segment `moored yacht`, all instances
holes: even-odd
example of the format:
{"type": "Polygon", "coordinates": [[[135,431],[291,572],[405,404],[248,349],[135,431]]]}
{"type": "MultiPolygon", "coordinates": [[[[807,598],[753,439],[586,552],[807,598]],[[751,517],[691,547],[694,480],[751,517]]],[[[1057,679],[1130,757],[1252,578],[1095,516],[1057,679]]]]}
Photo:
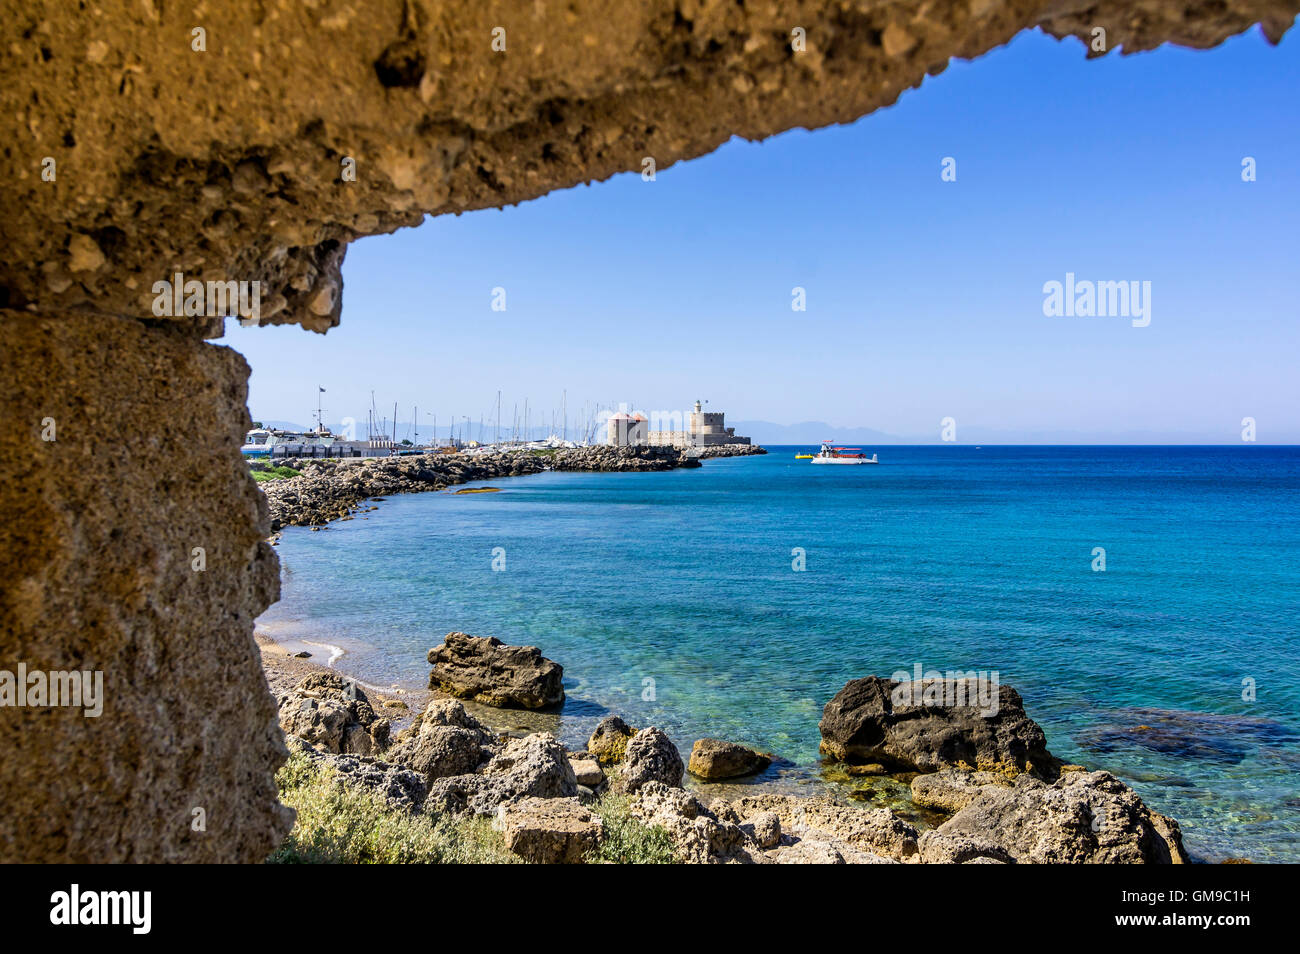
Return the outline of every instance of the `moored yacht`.
{"type": "Polygon", "coordinates": [[[821,443],[819,452],[810,459],[812,464],[846,464],[857,465],[878,463],[877,455],[873,454],[869,459],[859,448],[841,447],[827,441],[821,443]]]}

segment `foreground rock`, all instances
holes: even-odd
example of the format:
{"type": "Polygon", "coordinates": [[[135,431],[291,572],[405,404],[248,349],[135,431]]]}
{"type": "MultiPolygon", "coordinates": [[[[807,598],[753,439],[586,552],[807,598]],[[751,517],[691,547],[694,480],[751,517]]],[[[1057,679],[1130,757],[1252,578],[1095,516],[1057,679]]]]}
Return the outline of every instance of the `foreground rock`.
{"type": "Polygon", "coordinates": [[[428,661],[433,667],[429,682],[430,688],[499,708],[541,709],[559,705],[564,699],[562,667],[542,656],[540,648],[508,646],[494,637],[475,637],[459,632],[447,633],[444,643],[428,651],[428,661]]]}
{"type": "Polygon", "coordinates": [[[419,773],[392,763],[366,756],[342,755],[324,752],[293,736],[285,738],[289,751],[306,755],[311,762],[337,772],[345,783],[360,787],[381,797],[390,807],[412,813],[420,810],[427,796],[427,787],[423,778],[419,773]]]}
{"type": "Polygon", "coordinates": [[[766,793],[742,798],[731,803],[731,810],[739,817],[751,818],[763,813],[771,813],[779,819],[781,830],[788,836],[809,844],[795,854],[802,855],[810,853],[823,856],[825,861],[833,864],[832,854],[838,854],[845,863],[885,860],[902,861],[912,859],[917,854],[919,833],[915,827],[884,808],[871,809],[839,802],[828,796],[806,797],[766,793]],[[871,857],[866,859],[855,857],[860,853],[871,857]],[[815,850],[811,847],[814,842],[820,844],[815,850]]]}
{"type": "Polygon", "coordinates": [[[603,834],[603,824],[600,818],[581,805],[576,798],[546,798],[528,797],[505,807],[501,814],[501,819],[506,847],[527,861],[535,863],[581,863],[588,853],[597,847],[603,834]]]}
{"type": "Polygon", "coordinates": [[[491,758],[495,739],[490,730],[467,713],[462,705],[454,700],[433,700],[418,719],[417,724],[401,736],[387,754],[387,758],[418,772],[430,783],[440,778],[470,773],[491,758]]]}
{"type": "Polygon", "coordinates": [[[991,771],[1010,776],[1031,770],[1053,778],[1061,763],[1047,751],[1044,731],[1026,715],[1020,696],[1012,687],[973,680],[941,680],[903,683],[872,676],[850,682],[825,706],[820,724],[822,753],[836,759],[856,763],[879,762],[891,767],[933,773],[948,767],[991,771]]]}
{"type": "Polygon", "coordinates": [[[1050,785],[1025,773],[1012,784],[983,785],[969,802],[940,827],[921,836],[919,843],[921,859],[929,863],[964,863],[980,859],[1012,863],[1187,863],[1178,822],[1150,810],[1133,790],[1107,772],[1070,771],[1050,785]]]}
{"type": "Polygon", "coordinates": [[[479,772],[437,779],[430,786],[425,808],[452,814],[496,815],[500,807],[529,797],[548,798],[565,798],[577,795],[577,781],[565,750],[555,739],[546,734],[534,734],[521,739],[510,739],[479,772]]]}
{"type": "Polygon", "coordinates": [[[739,744],[716,739],[705,738],[695,741],[689,761],[689,770],[692,775],[707,780],[729,779],[754,774],[767,768],[771,763],[771,756],[739,744]]]}
{"type": "Polygon", "coordinates": [[[1005,776],[990,772],[980,771],[972,772],[955,769],[946,769],[941,772],[916,776],[911,783],[912,800],[915,804],[948,813],[955,813],[970,803],[986,785],[1010,786],[1010,782],[1005,776]]]}
{"type": "Polygon", "coordinates": [[[758,845],[736,822],[720,818],[697,797],[681,789],[657,780],[650,780],[640,786],[630,804],[631,815],[647,825],[662,828],[669,836],[679,857],[685,862],[701,864],[735,862],[745,863],[754,861],[752,852],[758,845]]]}
{"type": "Polygon", "coordinates": [[[327,752],[372,755],[380,754],[388,746],[391,722],[377,716],[366,694],[356,683],[329,671],[309,675],[293,689],[278,698],[280,727],[286,735],[295,736],[327,752]]]}
{"type": "Polygon", "coordinates": [[[626,751],[620,782],[622,790],[629,793],[637,791],[649,782],[659,782],[672,787],[681,787],[684,770],[684,766],[679,752],[667,735],[657,728],[649,727],[638,732],[627,742],[626,751]]]}

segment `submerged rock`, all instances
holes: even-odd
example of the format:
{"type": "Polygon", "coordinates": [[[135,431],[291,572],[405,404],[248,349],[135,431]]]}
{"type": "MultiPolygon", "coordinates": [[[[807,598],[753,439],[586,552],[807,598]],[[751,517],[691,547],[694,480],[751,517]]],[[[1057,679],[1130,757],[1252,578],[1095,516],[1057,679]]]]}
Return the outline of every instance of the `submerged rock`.
{"type": "Polygon", "coordinates": [[[1025,773],[1012,784],[981,785],[974,797],[943,825],[920,836],[920,858],[927,863],[962,863],[982,858],[1011,863],[1187,863],[1178,823],[1149,809],[1132,789],[1107,772],[1066,772],[1052,785],[1025,773]]]}
{"type": "Polygon", "coordinates": [[[1180,758],[1231,764],[1240,763],[1255,747],[1279,747],[1296,741],[1296,734],[1276,720],[1259,717],[1141,707],[1131,707],[1113,711],[1108,723],[1081,732],[1078,738],[1081,745],[1093,751],[1104,753],[1135,746],[1180,758]]]}
{"type": "Polygon", "coordinates": [[[734,778],[754,774],[767,768],[771,763],[771,757],[741,744],[715,739],[707,738],[695,741],[689,760],[689,770],[693,775],[706,780],[734,778]]]}
{"type": "Polygon", "coordinates": [[[1026,715],[1021,698],[1013,688],[978,680],[941,680],[903,683],[872,676],[851,681],[825,706],[820,724],[822,753],[842,761],[862,763],[878,762],[912,771],[934,772],[951,767],[994,771],[1010,776],[1029,770],[1053,777],[1061,764],[1047,749],[1044,731],[1026,715]]]}
{"type": "Polygon", "coordinates": [[[499,708],[541,709],[557,705],[564,700],[561,666],[542,656],[540,648],[508,646],[494,637],[476,637],[458,632],[447,633],[443,643],[428,652],[428,661],[433,667],[429,683],[430,688],[499,708]]]}
{"type": "Polygon", "coordinates": [[[620,784],[623,792],[635,792],[651,781],[660,782],[673,787],[681,787],[684,770],[684,766],[679,752],[667,735],[657,728],[649,727],[638,731],[627,743],[620,784]]]}

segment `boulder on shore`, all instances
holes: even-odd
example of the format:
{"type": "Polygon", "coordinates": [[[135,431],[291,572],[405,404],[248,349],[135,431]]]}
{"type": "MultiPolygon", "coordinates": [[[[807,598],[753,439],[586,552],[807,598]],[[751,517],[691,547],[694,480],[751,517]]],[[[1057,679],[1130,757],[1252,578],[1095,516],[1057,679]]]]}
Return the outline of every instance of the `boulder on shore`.
{"type": "Polygon", "coordinates": [[[597,847],[603,835],[603,821],[572,797],[552,798],[528,797],[505,807],[501,814],[505,846],[528,862],[548,864],[584,862],[586,854],[597,847]]]}
{"type": "Polygon", "coordinates": [[[919,840],[920,860],[929,863],[965,863],[976,860],[990,860],[1008,863],[1188,863],[1177,822],[1150,810],[1133,790],[1108,772],[1070,771],[1050,784],[1024,773],[1011,784],[982,785],[973,799],[941,826],[922,835],[919,840]]]}
{"type": "Polygon", "coordinates": [[[771,763],[771,757],[741,744],[710,738],[695,741],[690,757],[688,769],[692,775],[705,780],[726,779],[754,774],[767,768],[771,763]]]}
{"type": "Polygon", "coordinates": [[[547,798],[565,798],[577,795],[577,781],[565,749],[550,734],[538,733],[519,739],[511,739],[477,772],[441,778],[430,783],[425,806],[431,812],[439,811],[457,815],[467,813],[483,816],[494,816],[502,805],[508,805],[528,797],[547,798]]]}
{"type": "Polygon", "coordinates": [[[994,771],[1009,777],[1030,771],[1054,779],[1061,764],[1047,749],[1044,731],[1026,715],[1021,698],[1012,687],[978,679],[939,679],[904,683],[872,676],[851,681],[825,706],[820,724],[822,753],[840,761],[860,763],[876,762],[907,770],[934,773],[946,768],[994,771]]]}
{"type": "Polygon", "coordinates": [[[911,781],[911,797],[914,804],[953,814],[962,809],[977,797],[984,786],[990,785],[1010,786],[1011,782],[1004,775],[982,771],[969,772],[957,769],[946,769],[940,772],[920,775],[911,781]]]}
{"type": "Polygon", "coordinates": [[[329,753],[348,753],[367,756],[379,754],[389,745],[391,722],[376,715],[367,696],[356,683],[332,672],[316,672],[307,676],[295,688],[278,697],[279,723],[286,735],[295,736],[329,753]]]}
{"type": "Polygon", "coordinates": [[[602,720],[594,730],[587,743],[587,751],[602,763],[609,764],[622,761],[625,755],[627,744],[636,731],[617,715],[611,715],[602,720]]]}
{"type": "Polygon", "coordinates": [[[380,797],[392,809],[413,813],[420,811],[427,793],[427,786],[420,774],[389,762],[366,756],[322,752],[296,736],[286,736],[286,745],[291,754],[300,753],[313,763],[326,767],[337,773],[343,783],[359,787],[380,797]]]}
{"type": "Polygon", "coordinates": [[[639,731],[627,742],[625,758],[620,783],[622,790],[628,793],[635,792],[651,781],[661,782],[671,787],[681,787],[684,770],[684,766],[679,752],[667,735],[657,728],[649,727],[639,731]]]}
{"type": "Polygon", "coordinates": [[[495,738],[489,730],[465,711],[460,702],[453,700],[433,700],[418,718],[418,724],[410,732],[399,734],[398,739],[386,755],[387,759],[418,772],[430,783],[440,778],[470,773],[490,758],[495,738]]]}
{"type": "Polygon", "coordinates": [[[564,701],[562,666],[542,656],[540,649],[530,646],[507,646],[494,637],[476,637],[460,632],[447,633],[442,644],[429,650],[427,659],[433,667],[428,688],[500,708],[542,709],[558,705],[564,701]]]}

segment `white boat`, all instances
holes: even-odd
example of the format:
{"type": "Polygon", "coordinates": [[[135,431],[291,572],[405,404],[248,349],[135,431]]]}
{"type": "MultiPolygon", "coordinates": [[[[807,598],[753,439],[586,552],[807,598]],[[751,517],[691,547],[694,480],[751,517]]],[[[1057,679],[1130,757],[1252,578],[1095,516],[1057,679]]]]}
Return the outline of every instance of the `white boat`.
{"type": "Polygon", "coordinates": [[[861,450],[860,448],[839,447],[829,442],[821,442],[819,453],[811,457],[811,464],[861,465],[878,463],[877,455],[873,454],[869,459],[864,453],[846,453],[861,450]]]}

